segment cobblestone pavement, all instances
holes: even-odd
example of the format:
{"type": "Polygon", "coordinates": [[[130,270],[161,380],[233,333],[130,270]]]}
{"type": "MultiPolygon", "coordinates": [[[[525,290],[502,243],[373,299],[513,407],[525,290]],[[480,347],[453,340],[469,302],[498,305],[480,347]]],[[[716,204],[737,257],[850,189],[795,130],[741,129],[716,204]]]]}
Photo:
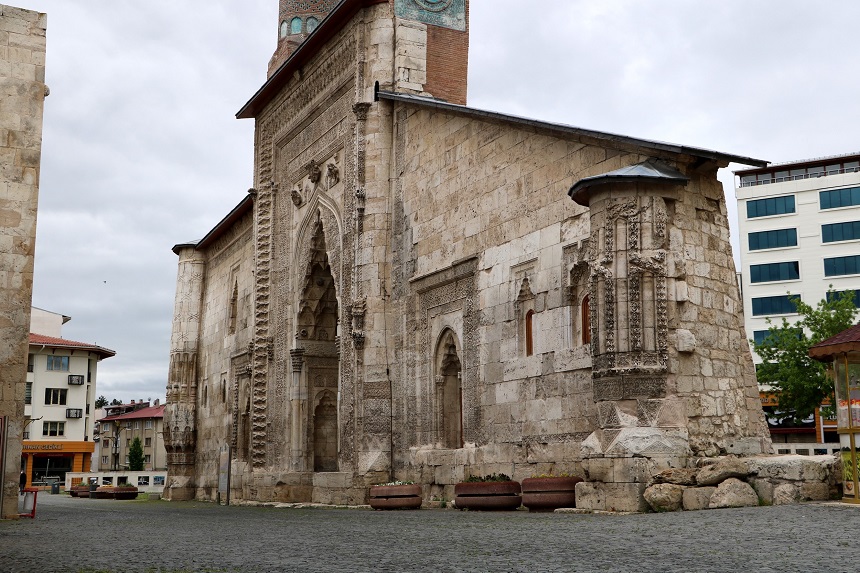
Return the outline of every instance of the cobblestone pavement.
{"type": "Polygon", "coordinates": [[[35,520],[0,521],[0,572],[211,572],[490,572],[766,572],[855,571],[860,559],[860,507],[838,504],[819,504],[638,515],[491,513],[432,510],[386,512],[352,509],[285,509],[265,507],[228,507],[192,502],[90,500],[40,493],[35,520]]]}

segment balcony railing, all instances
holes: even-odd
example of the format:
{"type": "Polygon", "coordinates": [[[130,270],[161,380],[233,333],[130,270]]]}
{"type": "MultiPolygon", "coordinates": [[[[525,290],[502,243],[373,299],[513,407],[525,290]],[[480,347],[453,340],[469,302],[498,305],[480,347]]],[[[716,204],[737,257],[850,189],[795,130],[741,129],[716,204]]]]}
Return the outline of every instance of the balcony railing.
{"type": "Polygon", "coordinates": [[[79,408],[66,408],[66,419],[75,418],[83,418],[83,409],[79,408]]]}
{"type": "Polygon", "coordinates": [[[741,182],[741,187],[756,186],[789,181],[823,177],[838,174],[853,173],[860,172],[860,167],[853,167],[841,169],[823,170],[818,172],[792,175],[781,177],[773,177],[773,179],[741,182]]]}
{"type": "Polygon", "coordinates": [[[84,385],[85,381],[83,375],[68,375],[68,385],[84,385]]]}

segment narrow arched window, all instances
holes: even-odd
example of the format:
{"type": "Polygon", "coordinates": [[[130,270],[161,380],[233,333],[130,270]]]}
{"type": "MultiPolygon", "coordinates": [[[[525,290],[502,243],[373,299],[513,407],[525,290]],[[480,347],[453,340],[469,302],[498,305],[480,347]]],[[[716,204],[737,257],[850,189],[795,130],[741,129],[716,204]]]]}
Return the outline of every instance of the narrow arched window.
{"type": "Polygon", "coordinates": [[[534,314],[534,310],[530,310],[526,313],[525,320],[525,346],[526,356],[531,356],[534,352],[533,320],[534,314]]]}
{"type": "Polygon", "coordinates": [[[302,19],[298,17],[294,17],[291,21],[290,26],[290,34],[302,34],[302,19]]]}
{"type": "Polygon", "coordinates": [[[319,21],[314,17],[309,17],[307,20],[306,25],[306,29],[308,34],[312,33],[317,27],[319,23],[319,21]]]}
{"type": "Polygon", "coordinates": [[[582,300],[580,312],[582,333],[581,332],[582,344],[590,344],[591,340],[590,317],[590,304],[589,297],[587,294],[582,300]]]}
{"type": "Polygon", "coordinates": [[[285,20],[281,22],[280,27],[280,33],[279,31],[280,38],[285,38],[288,34],[289,28],[288,24],[285,20]]]}

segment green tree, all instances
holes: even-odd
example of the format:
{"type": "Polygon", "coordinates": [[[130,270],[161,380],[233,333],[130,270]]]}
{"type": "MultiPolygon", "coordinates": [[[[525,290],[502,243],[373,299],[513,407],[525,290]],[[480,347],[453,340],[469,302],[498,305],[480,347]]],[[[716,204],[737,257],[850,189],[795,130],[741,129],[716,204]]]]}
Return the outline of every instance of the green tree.
{"type": "Polygon", "coordinates": [[[129,471],[142,471],[144,468],[144,457],[143,448],[139,437],[135,437],[132,442],[129,448],[129,471]]]}
{"type": "Polygon", "coordinates": [[[104,395],[101,395],[96,399],[95,404],[95,408],[100,409],[98,408],[102,408],[107,405],[108,405],[108,401],[104,395]]]}
{"type": "Polygon", "coordinates": [[[785,317],[777,327],[768,320],[770,327],[767,335],[761,344],[754,344],[754,349],[763,361],[757,368],[758,382],[770,385],[777,395],[779,406],[785,417],[791,416],[796,420],[801,420],[813,414],[816,408],[829,398],[833,400],[833,382],[825,373],[825,365],[809,357],[809,348],[854,325],[858,310],[855,305],[853,291],[838,293],[830,290],[827,297],[819,302],[814,308],[795,297],[790,298],[801,318],[790,324],[785,317]]]}
{"type": "Polygon", "coordinates": [[[121,405],[124,403],[120,400],[115,398],[116,399],[111,400],[110,405],[121,405]]]}

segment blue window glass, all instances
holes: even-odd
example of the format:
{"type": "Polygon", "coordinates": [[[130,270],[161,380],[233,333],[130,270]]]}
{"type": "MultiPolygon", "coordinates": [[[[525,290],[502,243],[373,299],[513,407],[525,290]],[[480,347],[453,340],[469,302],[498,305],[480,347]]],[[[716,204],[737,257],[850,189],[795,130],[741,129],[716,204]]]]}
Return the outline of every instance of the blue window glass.
{"type": "Polygon", "coordinates": [[[860,255],[837,257],[824,259],[824,264],[825,276],[834,276],[860,274],[860,255]]]}
{"type": "Polygon", "coordinates": [[[785,229],[756,232],[748,234],[749,251],[757,250],[797,246],[797,231],[793,228],[785,229]]]}
{"type": "MultiPolygon", "coordinates": [[[[770,330],[759,330],[753,332],[753,340],[756,345],[762,345],[767,338],[770,334],[770,330]]],[[[803,333],[801,329],[791,329],[796,335],[798,339],[802,338],[803,333]]]]}
{"type": "Polygon", "coordinates": [[[752,218],[794,213],[795,211],[795,199],[793,195],[754,200],[747,201],[747,217],[752,218]]]}
{"type": "Polygon", "coordinates": [[[796,260],[789,262],[783,262],[755,265],[751,265],[750,270],[750,277],[751,283],[771,282],[776,281],[796,280],[799,279],[799,264],[796,260]]]}
{"type": "Polygon", "coordinates": [[[819,193],[821,209],[828,209],[860,205],[860,187],[848,188],[823,191],[819,193]]]}
{"type": "Polygon", "coordinates": [[[298,34],[302,33],[302,19],[298,17],[294,17],[291,21],[290,26],[290,34],[298,34]]]}
{"type": "Polygon", "coordinates": [[[317,27],[319,23],[317,19],[313,17],[309,17],[306,24],[307,32],[310,33],[314,31],[317,27]]]}
{"type": "Polygon", "coordinates": [[[860,239],[860,221],[855,221],[851,222],[847,222],[822,225],[822,241],[826,243],[833,242],[860,239]]]}
{"type": "Polygon", "coordinates": [[[796,309],[792,301],[794,299],[800,300],[799,295],[782,295],[778,296],[752,298],[752,315],[757,316],[781,314],[789,314],[796,313],[796,309]]]}
{"type": "Polygon", "coordinates": [[[753,340],[756,345],[761,345],[769,334],[769,330],[759,330],[753,332],[753,340]]]}
{"type": "MultiPolygon", "coordinates": [[[[828,291],[826,295],[827,302],[832,302],[836,298],[843,293],[849,291],[828,291]]],[[[853,296],[854,300],[855,307],[860,308],[860,289],[856,289],[853,296]]]]}

